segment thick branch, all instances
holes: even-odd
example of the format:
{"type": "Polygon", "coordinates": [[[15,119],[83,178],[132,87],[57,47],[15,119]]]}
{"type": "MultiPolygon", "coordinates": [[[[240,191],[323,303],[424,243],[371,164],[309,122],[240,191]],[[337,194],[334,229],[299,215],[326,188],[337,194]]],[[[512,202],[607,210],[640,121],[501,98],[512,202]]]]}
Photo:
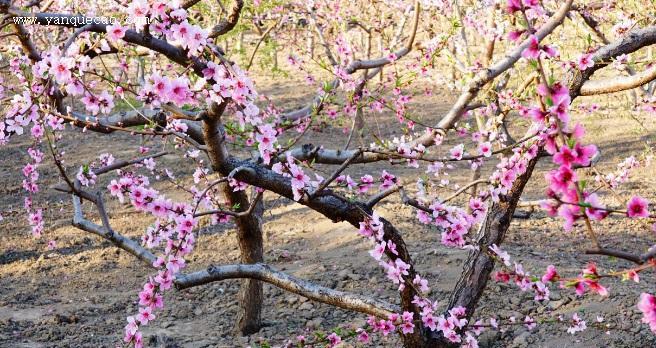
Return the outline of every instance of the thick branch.
{"type": "MultiPolygon", "coordinates": [[[[126,128],[145,125],[155,123],[163,126],[166,122],[166,115],[159,109],[141,108],[141,109],[118,112],[104,117],[91,116],[76,112],[72,112],[68,115],[63,115],[62,118],[75,126],[101,133],[109,133],[126,128]]],[[[187,120],[181,120],[188,128],[186,134],[198,144],[204,144],[201,127],[197,123],[187,120]]]]}
{"type": "MultiPolygon", "coordinates": [[[[108,224],[108,217],[104,208],[104,204],[99,194],[93,202],[96,206],[103,222],[103,226],[98,225],[84,218],[82,210],[80,197],[72,194],[74,209],[73,226],[85,231],[95,234],[111,242],[116,246],[132,254],[147,264],[151,266],[156,259],[153,254],[138,243],[114,231],[108,224]]],[[[75,184],[79,186],[77,179],[75,184]]]]}
{"type": "MultiPolygon", "coordinates": [[[[186,51],[183,49],[172,45],[164,40],[142,33],[130,29],[126,31],[122,40],[126,42],[147,48],[157,52],[163,54],[171,60],[185,67],[191,65],[193,69],[199,76],[203,76],[201,71],[207,66],[202,61],[195,57],[189,58],[186,51]]],[[[44,25],[50,25],[71,28],[77,28],[86,27],[88,32],[105,33],[107,24],[102,24],[103,20],[96,17],[88,17],[81,15],[73,15],[53,13],[33,13],[25,12],[11,7],[6,11],[11,15],[17,17],[36,17],[35,24],[44,25]]]]}
{"type": "MultiPolygon", "coordinates": [[[[504,58],[491,67],[480,72],[468,85],[449,111],[439,123],[437,129],[448,129],[460,118],[463,112],[468,105],[476,96],[481,88],[505,71],[511,68],[520,58],[522,53],[530,44],[530,38],[528,38],[513,50],[504,58]]],[[[548,22],[546,22],[535,34],[539,42],[547,36],[561,24],[568,13],[573,0],[567,0],[548,22]]]]}
{"type": "Polygon", "coordinates": [[[635,255],[631,253],[620,250],[604,248],[601,248],[593,250],[586,250],[585,253],[592,255],[603,255],[620,258],[637,264],[641,264],[645,262],[640,255],[635,255]]]}
{"type": "Polygon", "coordinates": [[[576,97],[580,95],[581,89],[593,74],[598,70],[608,65],[612,59],[622,54],[628,54],[636,51],[646,46],[652,45],[656,43],[656,25],[642,29],[637,29],[633,30],[619,40],[604,46],[599,49],[592,55],[595,65],[582,72],[578,73],[570,85],[570,95],[576,97]]]}
{"type": "Polygon", "coordinates": [[[316,301],[332,305],[341,308],[359,312],[387,319],[389,315],[400,311],[399,307],[368,297],[344,292],[317,285],[276,270],[265,264],[255,263],[257,264],[212,266],[205,270],[176,277],[176,288],[184,289],[226,279],[249,278],[269,283],[280,288],[316,301]]]}
{"type": "Polygon", "coordinates": [[[219,36],[227,33],[235,27],[238,22],[244,4],[243,0],[235,0],[232,10],[228,17],[225,21],[221,21],[220,23],[213,27],[208,35],[209,38],[215,38],[219,36]]]}
{"type": "Polygon", "coordinates": [[[651,67],[642,72],[629,76],[618,76],[601,80],[588,81],[581,87],[580,94],[582,96],[588,96],[602,94],[613,93],[636,88],[648,83],[656,79],[656,67],[651,67]]]}

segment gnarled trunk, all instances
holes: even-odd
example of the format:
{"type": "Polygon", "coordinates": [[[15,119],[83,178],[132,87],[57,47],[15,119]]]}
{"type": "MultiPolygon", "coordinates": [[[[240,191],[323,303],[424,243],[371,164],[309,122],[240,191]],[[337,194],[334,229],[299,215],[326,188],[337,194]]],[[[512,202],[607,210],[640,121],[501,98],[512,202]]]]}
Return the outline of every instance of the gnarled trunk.
{"type": "Polygon", "coordinates": [[[500,197],[499,201],[491,204],[475,238],[475,242],[481,249],[471,251],[465,264],[463,272],[452,293],[448,307],[462,306],[466,308],[468,317],[472,316],[478,301],[486,286],[494,265],[494,259],[485,250],[492,244],[500,245],[502,243],[511,221],[518,202],[523,192],[524,186],[530,178],[538,158],[537,157],[529,162],[526,172],[517,178],[508,194],[500,197]]]}
{"type": "MultiPolygon", "coordinates": [[[[240,258],[242,263],[247,264],[264,263],[263,254],[262,216],[264,209],[262,200],[258,200],[254,210],[247,216],[236,218],[237,231],[240,250],[240,258]]],[[[242,334],[246,335],[258,332],[261,327],[261,315],[263,303],[263,287],[261,281],[250,279],[243,279],[239,294],[240,311],[238,315],[235,329],[242,334]]],[[[239,210],[243,211],[249,208],[248,196],[242,191],[233,192],[229,185],[225,185],[225,190],[231,205],[239,204],[239,210]]]]}
{"type": "MultiPolygon", "coordinates": [[[[263,205],[262,200],[257,200],[255,208],[248,215],[236,217],[236,222],[241,262],[246,264],[263,263],[263,242],[262,223],[263,205]]],[[[241,285],[239,296],[240,309],[235,326],[236,331],[244,335],[252,334],[259,331],[261,327],[261,317],[263,302],[263,287],[261,282],[253,279],[243,279],[241,285]]],[[[219,119],[225,107],[214,104],[210,108],[208,115],[203,124],[203,132],[205,143],[208,149],[208,154],[213,170],[224,176],[229,175],[230,169],[225,165],[229,155],[224,142],[224,131],[219,119]]],[[[243,191],[234,192],[232,188],[227,184],[223,186],[223,191],[231,206],[238,206],[237,211],[247,211],[250,204],[247,194],[243,191]]]]}

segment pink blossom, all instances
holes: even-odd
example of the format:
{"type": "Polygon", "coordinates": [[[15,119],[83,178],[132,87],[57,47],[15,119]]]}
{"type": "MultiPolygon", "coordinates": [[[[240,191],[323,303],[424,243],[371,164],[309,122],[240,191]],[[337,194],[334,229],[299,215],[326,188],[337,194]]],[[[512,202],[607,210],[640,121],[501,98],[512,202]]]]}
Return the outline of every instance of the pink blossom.
{"type": "Polygon", "coordinates": [[[75,65],[75,61],[71,58],[65,57],[60,58],[53,58],[49,72],[54,76],[56,81],[61,84],[67,84],[71,79],[72,75],[71,70],[75,65]]]}
{"type": "Polygon", "coordinates": [[[450,154],[452,159],[458,160],[462,159],[464,151],[464,145],[462,144],[460,144],[454,147],[450,150],[450,154]]]}
{"type": "Polygon", "coordinates": [[[180,234],[184,235],[192,231],[195,226],[196,222],[196,220],[190,215],[183,215],[176,217],[176,229],[180,234]]]}
{"type": "Polygon", "coordinates": [[[174,274],[178,272],[181,269],[185,267],[185,261],[183,258],[174,256],[169,256],[169,260],[166,264],[166,268],[172,272],[174,274]]]}
{"type": "Polygon", "coordinates": [[[493,244],[488,248],[497,255],[503,262],[506,266],[510,266],[510,257],[508,253],[500,249],[496,244],[493,244]]]}
{"type": "Polygon", "coordinates": [[[642,293],[637,307],[641,311],[643,315],[642,322],[648,324],[649,324],[650,328],[653,333],[656,333],[656,297],[650,294],[646,293],[642,293]]]}
{"type": "Polygon", "coordinates": [[[571,320],[572,326],[570,326],[567,330],[567,332],[573,335],[579,332],[583,331],[587,328],[586,323],[585,321],[580,319],[578,315],[578,313],[574,313],[571,320]]]}
{"type": "Polygon", "coordinates": [[[507,36],[510,41],[514,41],[515,42],[520,40],[522,36],[526,31],[524,30],[519,30],[515,31],[512,31],[508,33],[508,36],[507,36]]]}
{"type": "Polygon", "coordinates": [[[134,317],[130,316],[126,318],[128,323],[125,327],[125,342],[130,342],[134,336],[138,331],[138,326],[136,322],[134,317]]]}
{"type": "Polygon", "coordinates": [[[631,280],[637,283],[639,283],[640,280],[638,272],[634,270],[631,270],[626,273],[626,279],[627,279],[631,280]]]}
{"type": "Polygon", "coordinates": [[[31,129],[31,134],[35,139],[39,139],[44,136],[44,131],[43,127],[39,124],[37,122],[31,129]]]}
{"type": "Polygon", "coordinates": [[[413,280],[413,284],[419,286],[419,290],[425,293],[429,291],[430,289],[428,286],[428,282],[427,280],[422,278],[417,274],[416,274],[414,279],[413,280]]]}
{"type": "Polygon", "coordinates": [[[330,347],[334,347],[340,343],[341,343],[341,337],[336,334],[334,332],[327,336],[327,340],[329,341],[330,345],[330,347]]]}
{"type": "Polygon", "coordinates": [[[374,180],[372,176],[367,174],[367,175],[362,176],[360,179],[360,183],[358,186],[358,192],[360,193],[364,193],[366,192],[373,186],[374,180]]]}
{"type": "MultiPolygon", "coordinates": [[[[529,46],[522,51],[522,57],[523,57],[527,59],[536,59],[539,57],[540,51],[540,47],[538,39],[535,35],[531,35],[529,39],[529,46]]],[[[515,0],[518,1],[522,1],[520,0],[515,0]]]]}
{"type": "Polygon", "coordinates": [[[393,324],[391,320],[381,320],[379,323],[379,328],[382,332],[383,336],[387,336],[396,329],[395,325],[393,324]]]}
{"type": "Polygon", "coordinates": [[[633,218],[644,218],[649,217],[648,205],[648,201],[640,196],[636,195],[637,196],[633,196],[627,204],[627,216],[633,218]]]}
{"type": "Polygon", "coordinates": [[[380,187],[381,191],[387,189],[391,187],[395,184],[397,180],[395,176],[389,173],[385,170],[383,170],[383,173],[381,179],[383,182],[380,187]]]}
{"type": "Polygon", "coordinates": [[[291,180],[291,184],[293,195],[294,200],[298,201],[303,197],[302,191],[309,182],[311,178],[305,174],[301,168],[294,164],[290,165],[290,173],[292,177],[291,180]]]}
{"type": "Polygon", "coordinates": [[[91,94],[87,92],[81,99],[81,100],[84,105],[86,110],[88,111],[93,115],[97,115],[100,110],[100,102],[98,98],[92,94],[91,94]]]}
{"type": "Polygon", "coordinates": [[[173,283],[173,273],[169,270],[163,270],[165,271],[160,271],[154,279],[164,290],[170,289],[173,283]]]}
{"type": "Polygon", "coordinates": [[[577,66],[579,70],[583,71],[594,66],[594,60],[592,59],[592,55],[588,53],[589,54],[584,54],[580,55],[577,59],[577,66]]]}
{"type": "Polygon", "coordinates": [[[485,157],[490,157],[492,154],[492,146],[490,142],[486,142],[479,144],[478,150],[479,148],[479,153],[485,157]]]}
{"type": "Polygon", "coordinates": [[[401,330],[404,335],[406,334],[413,333],[415,325],[410,321],[404,321],[400,326],[401,330]]]}
{"type": "Polygon", "coordinates": [[[137,318],[142,325],[146,325],[149,321],[156,319],[154,314],[152,314],[152,307],[142,307],[140,308],[139,309],[139,313],[137,316],[137,318]]]}
{"type": "Polygon", "coordinates": [[[551,265],[549,265],[545,273],[542,277],[541,279],[543,283],[547,283],[553,281],[557,281],[560,277],[557,272],[555,266],[551,265]]]}
{"type": "Polygon", "coordinates": [[[376,244],[373,250],[369,251],[370,255],[376,260],[380,260],[385,251],[386,247],[386,243],[383,241],[381,242],[376,244]]]}
{"type": "Polygon", "coordinates": [[[507,12],[511,14],[518,11],[522,10],[522,0],[507,0],[506,8],[507,12]]]}
{"type": "Polygon", "coordinates": [[[185,77],[179,77],[172,81],[171,81],[169,98],[178,106],[182,106],[190,102],[192,93],[189,88],[189,80],[185,77]]]}
{"type": "Polygon", "coordinates": [[[106,27],[107,37],[110,41],[116,42],[124,37],[126,32],[126,28],[121,26],[120,24],[116,24],[114,25],[110,25],[106,27]]]}
{"type": "Polygon", "coordinates": [[[431,314],[427,314],[429,315],[422,315],[422,321],[425,327],[428,327],[431,331],[435,331],[437,329],[437,325],[436,318],[431,314]]]}
{"type": "Polygon", "coordinates": [[[468,332],[467,332],[465,337],[465,341],[461,346],[461,348],[479,348],[479,345],[477,339],[474,337],[468,332]]]}
{"type": "Polygon", "coordinates": [[[593,193],[588,195],[585,199],[585,203],[589,204],[591,206],[586,208],[586,213],[591,219],[599,221],[605,219],[609,215],[608,211],[602,209],[605,207],[600,203],[598,195],[593,193]],[[599,207],[601,209],[595,209],[599,207]]]}
{"type": "Polygon", "coordinates": [[[530,331],[534,328],[535,328],[537,324],[536,323],[531,317],[527,316],[526,316],[524,320],[525,325],[528,330],[530,331]]]}
{"type": "Polygon", "coordinates": [[[355,331],[358,333],[357,337],[359,342],[362,343],[366,344],[369,342],[370,338],[368,332],[360,328],[359,328],[355,331]]]}
{"type": "Polygon", "coordinates": [[[562,145],[558,153],[554,154],[553,159],[554,163],[569,167],[573,164],[578,155],[570,148],[566,145],[562,145]]]}

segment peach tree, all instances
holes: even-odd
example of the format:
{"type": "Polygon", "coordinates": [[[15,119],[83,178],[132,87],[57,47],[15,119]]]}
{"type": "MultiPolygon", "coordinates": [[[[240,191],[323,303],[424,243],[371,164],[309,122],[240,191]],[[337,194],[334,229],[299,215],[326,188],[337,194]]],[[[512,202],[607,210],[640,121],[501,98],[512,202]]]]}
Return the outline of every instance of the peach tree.
{"type": "MultiPolygon", "coordinates": [[[[167,292],[230,279],[242,279],[236,328],[242,335],[258,332],[262,325],[263,282],[325,304],[368,315],[367,325],[348,334],[364,345],[379,336],[398,334],[406,347],[476,346],[479,333],[509,325],[536,326],[537,319],[528,317],[512,322],[476,317],[477,304],[490,280],[513,283],[522,291],[533,291],[538,302],[548,299],[551,287],[564,287],[582,296],[589,292],[607,295],[604,278],[619,277],[639,281],[639,273],[655,266],[656,249],[617,250],[604,245],[595,232],[595,223],[612,215],[641,220],[648,230],[655,217],[647,200],[637,195],[625,198],[625,206],[606,206],[599,192],[612,192],[629,178],[631,170],[648,162],[651,155],[628,157],[615,172],[588,178],[581,168],[593,168],[602,154],[586,140],[584,127],[571,118],[574,112],[595,113],[595,108],[572,108],[576,98],[632,90],[635,106],[653,115],[656,109],[653,84],[656,69],[642,49],[656,43],[650,1],[497,0],[283,1],[275,0],[189,1],[121,0],[96,2],[0,0],[1,80],[0,146],[20,137],[30,137],[29,161],[22,164],[25,215],[35,238],[46,235],[39,169],[45,166],[56,168],[62,181],[53,188],[71,195],[73,226],[106,239],[152,268],[153,273],[138,292],[139,312],[126,313],[125,345],[143,346],[142,326],[155,325],[167,292]],[[399,295],[394,304],[375,297],[329,288],[300,279],[265,264],[262,229],[266,198],[276,196],[304,206],[335,222],[346,221],[370,246],[371,261],[379,266],[399,295]],[[537,205],[562,220],[564,232],[583,225],[591,244],[586,253],[620,257],[636,267],[607,272],[590,263],[579,275],[560,274],[553,265],[533,276],[502,249],[504,237],[519,205],[537,205]],[[430,284],[418,271],[402,231],[376,211],[378,204],[395,196],[415,211],[417,228],[435,233],[435,243],[470,252],[445,307],[429,295],[430,284]],[[193,252],[199,224],[236,226],[241,263],[206,265],[194,272],[187,269],[186,257],[193,252]],[[67,164],[76,154],[62,152],[58,143],[94,132],[110,137],[119,132],[135,136],[139,157],[120,159],[110,152],[98,153],[98,160],[76,168],[67,164]],[[285,110],[270,96],[258,94],[251,67],[299,78],[315,93],[305,106],[285,110]],[[115,200],[155,219],[138,242],[113,229],[106,199],[115,200]],[[432,89],[447,86],[457,97],[434,125],[425,123],[411,105],[418,93],[433,99],[432,89]],[[538,203],[519,200],[540,159],[552,165],[543,182],[545,195],[538,203]],[[343,137],[329,146],[311,144],[307,130],[328,127],[343,128],[343,137]],[[176,157],[193,168],[181,179],[159,161],[163,156],[176,157]],[[374,123],[380,113],[394,116],[396,128],[383,137],[374,123]],[[254,48],[244,49],[244,35],[256,36],[254,48]],[[347,173],[356,164],[368,173],[355,177],[347,173]],[[393,174],[399,166],[416,173],[408,177],[393,174]],[[459,186],[448,179],[457,175],[471,178],[459,186]],[[85,210],[99,216],[97,223],[86,217],[85,210]],[[147,138],[151,146],[139,146],[147,138]]],[[[656,297],[644,292],[636,302],[645,322],[656,332],[656,297]]],[[[337,345],[346,337],[334,332],[326,335],[290,339],[289,345],[337,345]]],[[[575,314],[567,331],[583,331],[587,324],[575,314]]]]}

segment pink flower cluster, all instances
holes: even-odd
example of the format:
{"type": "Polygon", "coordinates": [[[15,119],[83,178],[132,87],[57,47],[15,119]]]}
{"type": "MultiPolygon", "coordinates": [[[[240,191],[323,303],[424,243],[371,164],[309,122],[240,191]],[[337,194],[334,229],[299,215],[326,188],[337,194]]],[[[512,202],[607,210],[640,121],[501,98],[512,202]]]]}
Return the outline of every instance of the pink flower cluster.
{"type": "Polygon", "coordinates": [[[524,11],[524,10],[540,6],[540,1],[536,0],[507,0],[506,10],[510,13],[514,13],[518,11],[524,11]]]}
{"type": "Polygon", "coordinates": [[[399,286],[399,292],[405,288],[405,281],[404,277],[409,275],[410,266],[400,258],[394,258],[386,262],[381,260],[382,256],[387,252],[398,257],[398,252],[396,249],[396,244],[390,240],[384,241],[384,226],[377,213],[374,212],[371,217],[369,217],[360,223],[359,233],[363,236],[374,242],[374,249],[370,250],[370,255],[379,262],[380,266],[386,270],[388,279],[399,286]]]}
{"type": "Polygon", "coordinates": [[[284,176],[291,178],[291,187],[294,200],[299,201],[303,196],[309,186],[316,186],[319,182],[312,182],[310,177],[306,175],[302,168],[295,163],[293,157],[288,155],[286,163],[279,162],[274,164],[272,167],[273,171],[284,176]]]}
{"type": "Polygon", "coordinates": [[[638,305],[638,309],[642,312],[643,316],[642,321],[650,326],[652,332],[656,333],[656,297],[650,294],[646,293],[642,293],[638,305]]]}
{"type": "Polygon", "coordinates": [[[43,160],[44,154],[39,149],[31,147],[27,150],[33,163],[29,163],[24,166],[22,171],[25,178],[23,181],[23,188],[28,194],[24,201],[24,207],[28,215],[28,222],[32,229],[32,235],[37,238],[41,236],[44,228],[43,214],[43,210],[39,208],[37,209],[33,208],[32,194],[38,192],[39,188],[37,182],[39,175],[37,168],[43,160]]]}
{"type": "Polygon", "coordinates": [[[448,311],[448,316],[442,315],[436,316],[437,302],[432,302],[427,299],[416,297],[413,302],[420,310],[420,314],[423,325],[431,331],[441,331],[446,339],[453,343],[462,343],[466,347],[478,347],[478,343],[475,337],[482,332],[481,327],[476,327],[472,330],[461,333],[468,323],[466,316],[466,309],[463,307],[454,307],[448,311]]]}
{"type": "Polygon", "coordinates": [[[195,104],[194,93],[190,87],[190,83],[187,77],[181,76],[174,79],[170,79],[166,76],[162,76],[157,73],[154,73],[149,76],[145,85],[139,92],[139,98],[147,104],[158,106],[170,102],[174,103],[175,105],[182,106],[186,104],[195,104]]]}
{"type": "Polygon", "coordinates": [[[581,296],[585,293],[586,287],[603,297],[608,296],[608,290],[603,286],[599,282],[600,277],[597,271],[596,264],[591,262],[583,271],[582,273],[574,283],[577,295],[581,296]]]}
{"type": "Polygon", "coordinates": [[[516,178],[525,173],[527,169],[529,161],[535,158],[538,153],[538,144],[534,141],[532,142],[528,141],[517,147],[513,148],[513,155],[509,157],[504,157],[497,165],[497,169],[490,177],[491,187],[490,185],[489,193],[494,201],[498,201],[499,195],[504,195],[509,192],[516,178]]]}
{"type": "MultiPolygon", "coordinates": [[[[554,267],[550,265],[545,274],[542,278],[537,280],[524,270],[523,266],[515,262],[513,270],[508,271],[502,270],[495,273],[495,280],[506,283],[512,278],[514,282],[523,292],[532,289],[535,293],[534,300],[539,301],[548,300],[550,293],[549,288],[544,284],[548,282],[556,280],[558,276],[554,267]]],[[[493,244],[489,248],[493,255],[502,261],[507,268],[511,267],[510,258],[509,254],[501,249],[497,245],[493,244]]]]}
{"type": "Polygon", "coordinates": [[[428,207],[432,211],[432,215],[422,210],[418,210],[417,215],[419,221],[425,224],[433,224],[441,230],[441,241],[444,246],[463,248],[466,244],[465,236],[470,229],[483,218],[486,207],[484,203],[478,198],[472,198],[470,201],[471,214],[469,214],[463,209],[455,206],[451,206],[444,204],[439,201],[435,201],[428,207]]]}
{"type": "Polygon", "coordinates": [[[132,343],[137,347],[142,346],[142,335],[138,328],[155,318],[154,310],[163,307],[163,301],[162,292],[171,288],[176,274],[185,267],[184,256],[188,255],[193,249],[196,238],[192,232],[198,221],[191,215],[192,207],[187,204],[172,202],[153,189],[144,186],[149,184],[147,179],[125,172],[119,180],[112,180],[108,188],[111,194],[123,202],[124,194],[128,196],[132,205],[138,210],[150,213],[157,218],[156,222],[148,228],[142,242],[149,248],[154,248],[164,241],[164,255],[157,258],[153,264],[155,268],[159,269],[157,275],[149,280],[139,294],[139,315],[127,317],[128,323],[125,328],[124,342],[132,343]]]}
{"type": "Polygon", "coordinates": [[[39,127],[40,131],[35,131],[36,128],[32,131],[32,135],[36,140],[40,140],[43,130],[37,122],[39,118],[38,107],[34,105],[30,95],[27,91],[22,94],[18,94],[14,95],[8,107],[5,110],[4,120],[0,120],[0,145],[6,143],[12,134],[21,135],[24,133],[24,127],[28,127],[30,123],[34,123],[34,127],[38,127],[39,127]]]}

